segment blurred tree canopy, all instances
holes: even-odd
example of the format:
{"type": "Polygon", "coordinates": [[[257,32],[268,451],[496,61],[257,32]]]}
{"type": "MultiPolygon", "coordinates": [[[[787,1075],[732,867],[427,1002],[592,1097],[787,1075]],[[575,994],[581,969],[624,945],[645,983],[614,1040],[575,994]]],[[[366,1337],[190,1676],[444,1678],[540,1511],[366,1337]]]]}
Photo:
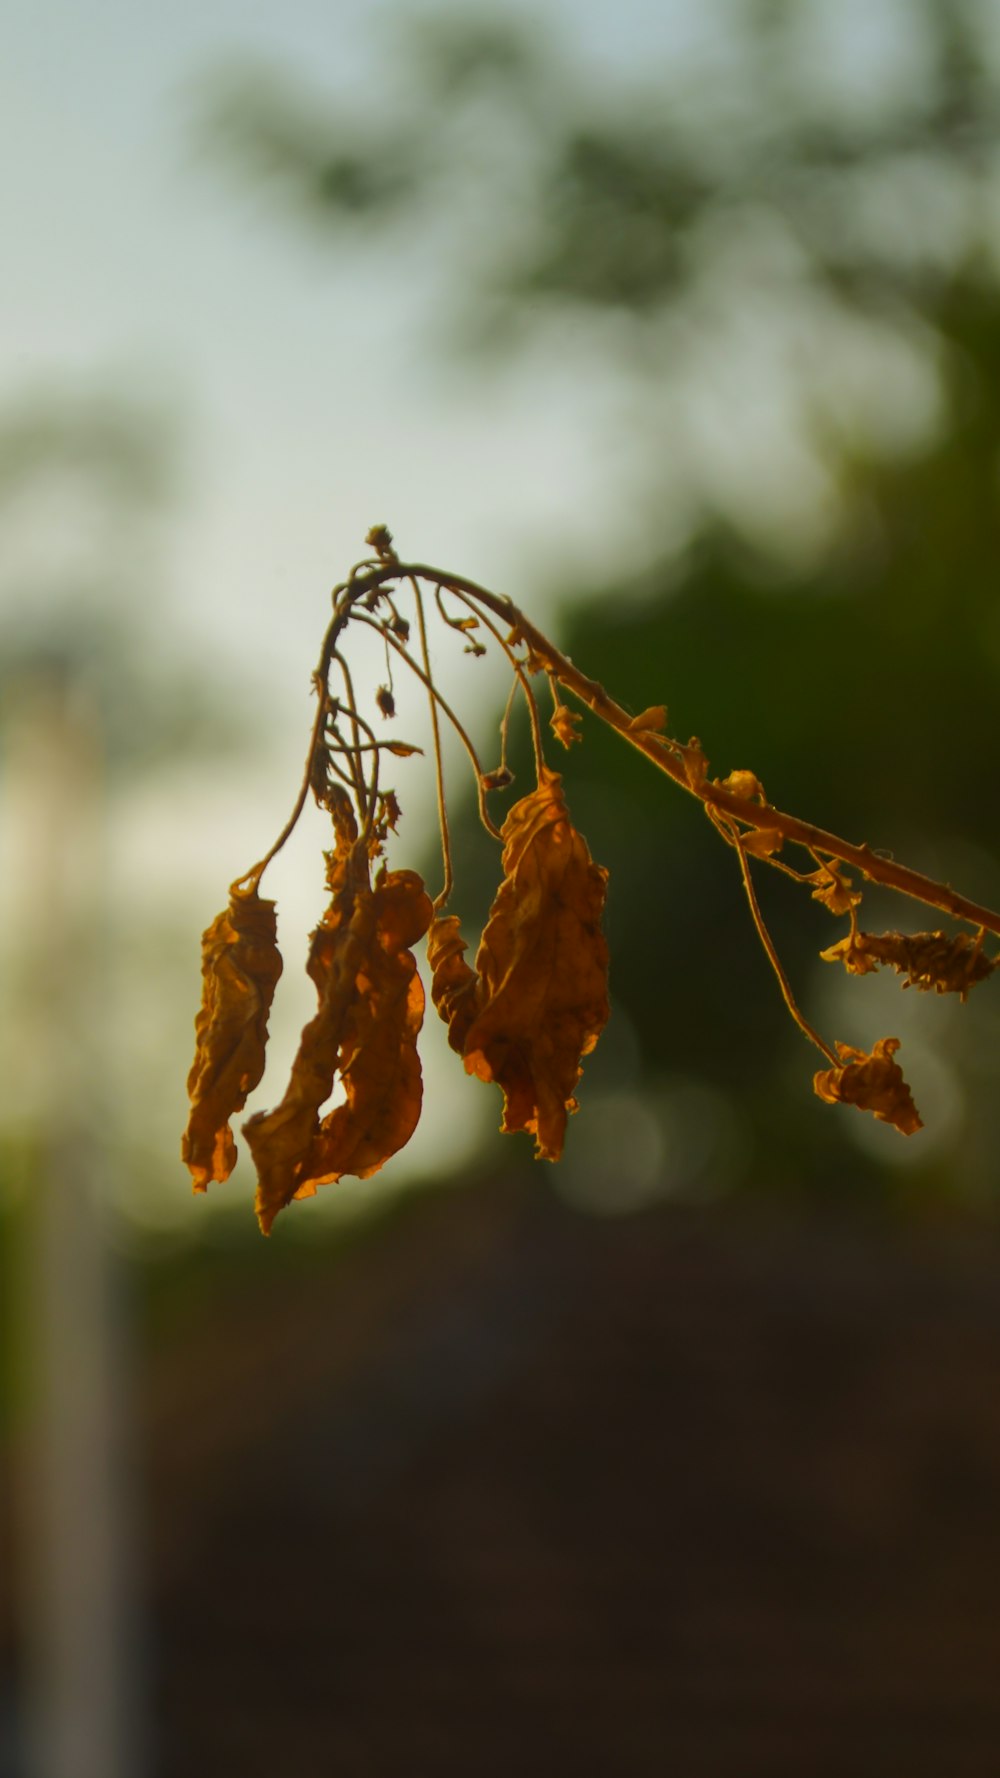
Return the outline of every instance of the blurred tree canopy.
{"type": "MultiPolygon", "coordinates": [[[[628,447],[649,481],[647,569],[627,569],[581,610],[566,587],[560,643],[634,710],[667,700],[673,732],[700,734],[716,772],[752,768],[780,806],[897,854],[996,905],[1000,878],[993,840],[1000,658],[996,565],[1000,526],[1000,32],[995,8],[954,0],[857,8],[771,3],[703,9],[715,28],[673,66],[602,77],[531,28],[463,16],[399,18],[380,62],[381,89],[338,115],[296,80],[247,70],[218,98],[214,121],[230,155],[271,189],[276,209],[355,247],[390,245],[399,270],[429,254],[450,307],[449,344],[508,355],[570,334],[640,390],[642,423],[628,447]],[[813,502],[809,549],[792,548],[797,506],[813,502]],[[796,441],[791,455],[774,447],[777,407],[796,441]],[[661,524],[681,489],[687,499],[685,525],[661,524]],[[697,455],[707,409],[714,446],[697,455]]],[[[898,1136],[852,1145],[859,1119],[833,1115],[809,1096],[812,1059],[789,1024],[754,938],[731,858],[643,763],[588,723],[586,744],[566,766],[573,815],[612,874],[609,920],[615,1004],[634,1026],[648,1104],[676,1077],[723,1082],[743,1122],[748,1173],[775,1186],[870,1187],[898,1136]]],[[[840,932],[779,879],[760,890],[783,958],[827,1035],[862,1044],[889,1030],[915,1043],[914,1094],[950,1139],[907,1154],[906,1184],[982,1192],[999,1183],[989,1120],[1000,1013],[988,997],[957,1010],[855,981],[847,997],[815,954],[840,932]]],[[[886,924],[933,924],[917,906],[893,909],[886,924]]],[[[600,1051],[587,1071],[601,1083],[600,1051]]]]}

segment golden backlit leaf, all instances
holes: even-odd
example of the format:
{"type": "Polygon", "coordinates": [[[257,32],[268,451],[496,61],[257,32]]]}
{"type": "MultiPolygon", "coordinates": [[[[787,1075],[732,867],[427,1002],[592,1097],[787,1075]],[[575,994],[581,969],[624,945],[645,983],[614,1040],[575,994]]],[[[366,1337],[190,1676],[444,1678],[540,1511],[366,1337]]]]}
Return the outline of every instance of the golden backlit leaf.
{"type": "Polygon", "coordinates": [[[336,850],[330,857],[331,905],[311,939],[307,968],[320,996],[317,1013],[304,1029],[284,1099],[273,1111],[250,1118],[243,1129],[258,1172],[257,1212],[262,1231],[268,1233],[276,1215],[294,1198],[312,1195],[320,1184],[330,1183],[349,1173],[368,1178],[409,1139],[418,1120],[422,1088],[416,1040],[423,1017],[423,992],[410,947],[428,928],[433,909],[419,876],[409,871],[383,872],[371,888],[367,847],[353,835],[353,822],[339,824],[336,850]],[[321,1120],[319,1113],[340,1076],[346,1098],[321,1120]]]}
{"type": "Polygon", "coordinates": [[[739,838],[744,852],[755,856],[764,858],[774,856],[783,846],[783,837],[780,832],[772,828],[744,831],[739,838]]]}
{"type": "Polygon", "coordinates": [[[346,1174],[369,1178],[410,1139],[418,1121],[422,1095],[421,1072],[416,1043],[423,1019],[424,993],[410,946],[426,933],[434,911],[421,879],[413,871],[401,870],[383,874],[374,885],[375,940],[357,977],[356,992],[348,1006],[342,1033],[338,1066],[347,1097],[322,1120],[304,1164],[295,1196],[310,1196],[318,1185],[334,1182],[346,1174]]]}
{"type": "Polygon", "coordinates": [[[982,939],[961,933],[950,937],[943,932],[904,934],[895,931],[879,934],[856,931],[820,953],[822,960],[842,962],[849,973],[863,976],[886,964],[907,977],[903,987],[914,986],[923,991],[956,992],[965,1000],[971,987],[991,974],[997,963],[982,951],[982,939]]]}
{"type": "Polygon", "coordinates": [[[649,707],[632,718],[629,723],[630,732],[639,732],[662,733],[666,731],[668,716],[667,707],[663,705],[649,707]]]}
{"type": "Polygon", "coordinates": [[[726,778],[717,782],[721,788],[744,800],[755,800],[763,804],[767,801],[762,784],[756,774],[748,770],[738,769],[728,774],[726,778]]]}
{"type": "Polygon", "coordinates": [[[825,1102],[847,1104],[871,1111],[878,1120],[891,1124],[906,1136],[923,1127],[908,1086],[894,1057],[901,1044],[897,1038],[885,1038],[877,1041],[871,1054],[841,1043],[836,1046],[842,1065],[815,1073],[814,1090],[825,1102]]]}
{"type": "MultiPolygon", "coordinates": [[[[716,781],[719,787],[744,801],[754,802],[766,807],[767,801],[763,786],[757,775],[748,770],[738,769],[730,773],[725,779],[716,781]]],[[[776,828],[766,827],[740,833],[740,844],[744,853],[763,858],[771,857],[781,850],[783,843],[783,836],[776,828]]]]}
{"type": "Polygon", "coordinates": [[[553,711],[550,725],[556,736],[564,747],[568,748],[582,739],[580,728],[582,719],[580,713],[572,710],[564,704],[558,704],[553,711]]]}
{"type": "Polygon", "coordinates": [[[703,786],[707,777],[709,761],[698,737],[692,736],[683,750],[682,761],[688,783],[693,790],[697,791],[703,786]]]}
{"type": "Polygon", "coordinates": [[[449,1026],[449,1042],[462,1052],[467,1072],[500,1085],[504,1095],[503,1130],[534,1133],[539,1158],[559,1159],[583,1057],[593,1048],[607,1018],[607,946],[600,927],[608,873],[593,863],[586,842],[571,824],[561,792],[560,776],[543,767],[538,788],[513,806],[504,825],[503,882],[496,897],[479,947],[474,973],[464,962],[457,920],[450,918],[436,922],[430,949],[434,1002],[449,1026]]]}
{"type": "Polygon", "coordinates": [[[182,1140],[182,1157],[192,1174],[194,1190],[204,1192],[209,1182],[227,1180],[236,1162],[236,1150],[229,1121],[243,1106],[263,1075],[268,1015],[283,964],[276,943],[275,902],[260,899],[255,890],[232,890],[228,909],[217,916],[202,937],[203,996],[196,1022],[196,1055],[187,1081],[191,1107],[190,1118],[182,1140]]]}
{"type": "Polygon", "coordinates": [[[432,1001],[439,1015],[448,1027],[449,1043],[459,1054],[463,1054],[466,1035],[479,1009],[479,976],[463,959],[468,944],[461,938],[459,917],[451,915],[435,918],[428,935],[427,950],[428,965],[432,973],[432,1001]]]}
{"type": "Polygon", "coordinates": [[[818,870],[803,878],[805,882],[813,884],[812,897],[827,907],[836,916],[847,914],[862,901],[861,893],[854,889],[853,882],[844,872],[831,863],[824,863],[818,870]]]}

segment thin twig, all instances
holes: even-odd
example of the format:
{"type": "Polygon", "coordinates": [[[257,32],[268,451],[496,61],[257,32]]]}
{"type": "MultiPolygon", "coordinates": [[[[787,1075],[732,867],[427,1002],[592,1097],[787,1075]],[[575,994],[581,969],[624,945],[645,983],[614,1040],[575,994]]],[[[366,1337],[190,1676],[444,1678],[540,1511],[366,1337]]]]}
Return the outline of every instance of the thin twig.
{"type": "Polygon", "coordinates": [[[410,582],[414,595],[422,655],[427,681],[428,699],[434,751],[437,804],[442,851],[444,880],[442,888],[433,903],[435,913],[448,904],[454,881],[449,827],[444,786],[443,762],[438,711],[434,691],[423,599],[418,581],[411,578],[410,582]]]}
{"type": "MultiPolygon", "coordinates": [[[[838,1058],[804,1016],[798,1006],[789,982],[760,909],[752,879],[748,857],[739,832],[733,827],[726,836],[737,851],[746,895],[757,932],[778,981],[787,1010],[804,1034],[835,1067],[839,1065],[838,1058]]],[[[722,829],[723,818],[710,811],[711,819],[722,829]]]]}

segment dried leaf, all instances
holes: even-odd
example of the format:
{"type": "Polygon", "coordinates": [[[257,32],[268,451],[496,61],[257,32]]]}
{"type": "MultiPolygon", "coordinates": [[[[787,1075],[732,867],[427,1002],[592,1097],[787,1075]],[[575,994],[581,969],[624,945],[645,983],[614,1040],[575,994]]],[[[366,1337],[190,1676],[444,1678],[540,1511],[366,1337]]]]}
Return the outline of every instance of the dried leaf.
{"type": "Polygon", "coordinates": [[[416,1039],[422,1022],[424,995],[410,947],[428,929],[433,909],[419,876],[407,870],[381,874],[371,889],[365,844],[340,832],[330,872],[333,901],[312,939],[307,968],[320,996],[317,1014],[305,1027],[284,1099],[274,1111],[251,1118],[243,1129],[258,1170],[257,1214],[263,1232],[268,1233],[277,1213],[295,1197],[305,1197],[348,1173],[369,1178],[411,1137],[419,1116],[422,1090],[416,1039]],[[318,1114],[340,1075],[346,1098],[321,1120],[318,1114]]]}
{"type": "Polygon", "coordinates": [[[742,848],[746,853],[760,857],[770,857],[777,853],[783,845],[783,836],[778,830],[770,828],[745,831],[740,836],[742,848]]]}
{"type": "Polygon", "coordinates": [[[424,993],[410,946],[425,934],[432,918],[432,906],[421,879],[413,871],[402,870],[381,874],[374,888],[375,942],[357,978],[357,993],[348,1006],[340,1047],[339,1069],[347,1097],[323,1119],[310,1150],[296,1196],[311,1195],[318,1185],[335,1181],[346,1173],[367,1179],[409,1140],[418,1120],[422,1095],[421,1073],[416,1044],[424,1012],[424,993]]]}
{"type": "Polygon", "coordinates": [[[240,1111],[263,1075],[268,1016],[283,963],[276,943],[275,902],[260,899],[255,891],[232,890],[228,909],[217,916],[202,937],[203,996],[196,1022],[196,1056],[187,1081],[191,1107],[190,1118],[182,1140],[182,1158],[191,1171],[195,1191],[204,1191],[210,1181],[222,1182],[230,1176],[237,1159],[229,1119],[240,1111]]]}
{"type": "Polygon", "coordinates": [[[683,764],[688,783],[693,790],[699,790],[706,780],[709,762],[698,737],[691,737],[685,748],[682,749],[683,764]]]}
{"type": "MultiPolygon", "coordinates": [[[[767,805],[766,795],[762,783],[753,772],[741,769],[731,772],[724,780],[716,780],[717,786],[744,801],[767,805]]],[[[740,834],[740,843],[743,851],[751,855],[766,858],[774,855],[781,850],[785,838],[776,828],[750,829],[740,834]]]]}
{"type": "Polygon", "coordinates": [[[432,975],[431,996],[436,1010],[448,1027],[449,1043],[459,1054],[463,1054],[466,1035],[479,1010],[479,976],[463,959],[468,944],[461,938],[459,917],[451,915],[435,918],[428,935],[427,958],[432,975]]]}
{"type": "Polygon", "coordinates": [[[642,732],[661,733],[666,731],[668,715],[666,706],[660,705],[650,707],[632,718],[629,723],[630,732],[642,732]]]}
{"type": "Polygon", "coordinates": [[[449,1025],[449,1042],[463,1054],[467,1072],[500,1085],[504,1094],[503,1130],[534,1133],[537,1156],[555,1161],[561,1155],[568,1113],[577,1108],[573,1092],[581,1072],[581,1060],[594,1046],[608,1016],[606,943],[600,929],[608,873],[593,863],[584,838],[572,827],[561,792],[559,775],[543,768],[538,788],[513,806],[504,825],[503,878],[479,947],[475,972],[464,962],[457,920],[451,917],[437,922],[431,940],[434,1003],[449,1025]]]}
{"type": "Polygon", "coordinates": [[[732,771],[725,779],[717,781],[720,787],[743,800],[755,800],[763,805],[767,802],[762,784],[755,774],[747,770],[732,771]]]}
{"type": "Polygon", "coordinates": [[[569,748],[572,744],[581,740],[580,727],[582,719],[579,713],[562,704],[557,704],[551,718],[551,728],[564,747],[569,748]]]}
{"type": "Polygon", "coordinates": [[[826,906],[832,914],[839,916],[849,913],[852,908],[858,906],[862,899],[861,893],[854,890],[853,882],[846,874],[831,863],[825,863],[816,871],[806,876],[803,880],[814,885],[811,897],[826,906]]]}
{"type": "Polygon", "coordinates": [[[377,826],[382,829],[388,829],[395,832],[401,816],[401,810],[394,790],[390,789],[384,792],[379,792],[379,813],[377,826]]]}
{"type": "Polygon", "coordinates": [[[908,1086],[894,1057],[901,1044],[897,1038],[886,1038],[877,1041],[871,1054],[841,1043],[835,1047],[842,1060],[840,1066],[817,1072],[814,1078],[814,1092],[827,1103],[843,1103],[872,1111],[877,1119],[891,1124],[906,1136],[923,1127],[908,1086]]]}
{"type": "Polygon", "coordinates": [[[914,986],[923,991],[956,992],[965,1000],[971,987],[991,974],[997,963],[982,951],[982,939],[960,933],[949,938],[944,932],[904,934],[895,931],[879,934],[856,931],[820,953],[822,960],[842,962],[849,973],[864,975],[886,964],[907,977],[903,987],[914,986]]]}

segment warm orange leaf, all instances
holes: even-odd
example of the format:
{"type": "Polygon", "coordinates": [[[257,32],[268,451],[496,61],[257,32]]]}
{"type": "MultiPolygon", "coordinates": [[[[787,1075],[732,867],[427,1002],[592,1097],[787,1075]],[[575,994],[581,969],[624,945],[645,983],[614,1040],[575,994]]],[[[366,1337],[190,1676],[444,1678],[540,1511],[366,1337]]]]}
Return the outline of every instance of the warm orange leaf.
{"type": "Polygon", "coordinates": [[[838,916],[849,913],[852,908],[860,904],[862,898],[861,893],[854,889],[853,882],[842,869],[830,862],[822,864],[819,869],[804,878],[805,882],[813,884],[812,898],[826,906],[831,913],[838,916]]]}
{"type": "Polygon", "coordinates": [[[579,713],[560,703],[555,706],[550,722],[551,728],[564,747],[568,748],[582,739],[580,728],[582,719],[579,713]]]}
{"type": "Polygon", "coordinates": [[[874,971],[884,964],[907,976],[904,987],[914,986],[923,991],[957,992],[964,1002],[971,987],[991,974],[997,963],[982,951],[982,934],[977,940],[963,933],[949,937],[942,932],[906,934],[895,932],[876,934],[854,931],[844,939],[820,953],[823,960],[842,962],[849,973],[861,975],[874,971]]]}
{"type": "Polygon", "coordinates": [[[339,1068],[347,1098],[321,1122],[305,1161],[296,1197],[311,1195],[318,1185],[334,1182],[346,1173],[367,1179],[408,1141],[418,1122],[422,1095],[421,1071],[416,1046],[424,1012],[424,993],[410,946],[425,934],[432,918],[432,905],[418,874],[401,869],[381,876],[374,887],[375,941],[356,978],[356,993],[348,1007],[340,1047],[339,1068]]]}
{"type": "Polygon", "coordinates": [[[728,774],[727,778],[717,781],[721,788],[744,800],[753,800],[765,805],[766,799],[763,787],[758,777],[753,772],[743,769],[737,769],[728,774]]]}
{"type": "Polygon", "coordinates": [[[687,781],[691,788],[696,791],[701,789],[707,777],[709,762],[698,737],[692,736],[682,751],[682,761],[687,781]]]}
{"type": "Polygon", "coordinates": [[[462,1051],[467,1072],[500,1085],[505,1096],[503,1130],[534,1133],[538,1156],[555,1161],[561,1155],[568,1113],[577,1108],[573,1093],[581,1071],[581,1058],[593,1048],[608,1016],[606,943],[600,928],[608,873],[593,863],[584,838],[572,827],[561,792],[559,775],[543,767],[538,788],[513,806],[504,825],[503,879],[480,944],[474,973],[464,964],[457,920],[438,921],[432,941],[433,998],[448,1025],[451,1044],[462,1051]]]}
{"type": "Polygon", "coordinates": [[[814,1090],[820,1098],[829,1103],[844,1103],[872,1111],[877,1119],[894,1125],[901,1133],[908,1135],[923,1127],[908,1086],[894,1057],[901,1044],[897,1038],[886,1038],[877,1041],[871,1055],[839,1042],[836,1047],[842,1060],[840,1066],[817,1072],[814,1078],[814,1090]]]}
{"type": "Polygon", "coordinates": [[[202,936],[203,998],[196,1020],[196,1056],[187,1081],[192,1113],[182,1140],[182,1158],[190,1169],[195,1191],[204,1191],[210,1181],[226,1181],[236,1162],[236,1149],[228,1120],[240,1111],[263,1075],[268,1015],[283,964],[276,943],[275,902],[260,899],[255,891],[232,890],[228,909],[218,915],[202,936]]]}
{"type": "Polygon", "coordinates": [[[410,871],[383,872],[371,888],[367,847],[355,837],[353,820],[338,822],[337,848],[330,861],[331,905],[312,937],[307,968],[319,994],[319,1010],[305,1028],[282,1104],[249,1120],[243,1130],[258,1170],[257,1215],[266,1234],[281,1208],[348,1173],[369,1177],[410,1138],[419,1116],[422,1080],[415,1045],[423,1014],[423,992],[409,946],[427,930],[433,911],[419,876],[410,871]],[[321,1120],[319,1113],[340,1074],[347,1098],[321,1120]]]}
{"type": "MultiPolygon", "coordinates": [[[[753,801],[765,807],[767,802],[763,786],[757,775],[743,768],[731,772],[724,780],[717,780],[719,787],[747,802],[753,801]]],[[[739,837],[740,846],[745,853],[764,858],[773,857],[783,846],[783,837],[777,829],[768,827],[742,832],[739,837]]]]}
{"type": "Polygon", "coordinates": [[[784,836],[775,828],[763,828],[741,832],[740,842],[745,853],[764,858],[772,857],[782,849],[784,836]]]}
{"type": "Polygon", "coordinates": [[[660,705],[650,707],[630,719],[629,730],[633,732],[664,733],[667,726],[668,714],[666,706],[660,705]]]}
{"type": "Polygon", "coordinates": [[[466,1035],[479,1010],[479,977],[463,958],[468,946],[461,936],[459,919],[454,915],[435,918],[428,935],[427,952],[428,965],[432,973],[432,1001],[439,1015],[448,1027],[449,1043],[459,1054],[463,1053],[466,1035]]]}

